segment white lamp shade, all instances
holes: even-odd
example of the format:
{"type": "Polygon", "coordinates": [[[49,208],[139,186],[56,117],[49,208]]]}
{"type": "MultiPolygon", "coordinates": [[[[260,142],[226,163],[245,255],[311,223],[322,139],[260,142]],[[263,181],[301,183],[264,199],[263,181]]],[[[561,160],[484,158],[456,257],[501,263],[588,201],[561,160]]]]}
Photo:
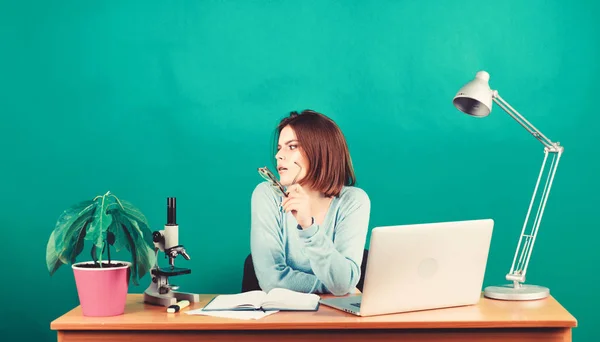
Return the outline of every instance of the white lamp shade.
{"type": "Polygon", "coordinates": [[[484,117],[490,114],[492,107],[492,99],[493,93],[489,86],[488,82],[490,77],[488,73],[484,71],[479,71],[473,80],[464,85],[457,93],[453,100],[454,107],[467,114],[478,117],[484,117]]]}

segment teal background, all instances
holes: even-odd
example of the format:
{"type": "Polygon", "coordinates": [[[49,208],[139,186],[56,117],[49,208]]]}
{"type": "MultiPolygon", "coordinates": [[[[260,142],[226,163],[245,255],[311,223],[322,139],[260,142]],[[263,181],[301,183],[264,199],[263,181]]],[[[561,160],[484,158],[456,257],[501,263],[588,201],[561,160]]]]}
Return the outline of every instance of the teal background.
{"type": "MultiPolygon", "coordinates": [[[[177,196],[181,240],[193,260],[178,259],[177,265],[192,268],[192,274],[176,280],[186,291],[232,293],[240,291],[243,260],[249,252],[250,194],[260,179],[255,168],[272,163],[271,140],[276,123],[290,111],[310,108],[324,113],[338,122],[348,140],[360,185],[372,198],[371,226],[493,217],[496,223],[484,285],[504,284],[543,156],[542,146],[496,105],[488,119],[473,119],[452,107],[452,96],[481,69],[491,73],[491,86],[550,139],[561,141],[565,148],[531,260],[527,283],[543,285],[579,320],[573,335],[576,341],[594,341],[600,338],[596,311],[600,303],[598,292],[598,161],[594,143],[599,121],[596,108],[600,32],[597,22],[600,6],[596,1],[460,1],[283,1],[58,1],[4,1],[0,2],[0,227],[4,239],[1,324],[1,339],[56,340],[49,323],[79,303],[70,266],[64,266],[51,278],[45,266],[45,244],[61,211],[74,203],[110,191],[142,208],[154,229],[161,229],[166,219],[166,196],[177,196]]],[[[147,277],[130,292],[142,293],[149,281],[147,277]]]]}

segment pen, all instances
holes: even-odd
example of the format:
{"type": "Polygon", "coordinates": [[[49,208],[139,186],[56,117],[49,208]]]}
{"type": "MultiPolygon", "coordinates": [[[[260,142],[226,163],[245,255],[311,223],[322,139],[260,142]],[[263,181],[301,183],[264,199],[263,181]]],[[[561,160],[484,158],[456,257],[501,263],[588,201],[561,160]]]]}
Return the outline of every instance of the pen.
{"type": "Polygon", "coordinates": [[[187,300],[183,300],[181,301],[168,307],[167,310],[168,313],[175,313],[188,306],[189,306],[190,302],[187,300]]]}

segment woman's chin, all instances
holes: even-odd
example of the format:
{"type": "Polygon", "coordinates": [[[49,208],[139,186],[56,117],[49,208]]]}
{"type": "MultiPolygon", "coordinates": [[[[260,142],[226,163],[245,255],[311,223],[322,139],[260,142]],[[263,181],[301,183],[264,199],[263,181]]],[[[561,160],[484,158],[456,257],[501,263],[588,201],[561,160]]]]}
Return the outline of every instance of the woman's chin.
{"type": "Polygon", "coordinates": [[[295,184],[300,183],[298,182],[302,179],[298,178],[294,184],[293,179],[293,177],[282,176],[284,177],[280,177],[279,181],[284,187],[288,187],[295,184]]]}

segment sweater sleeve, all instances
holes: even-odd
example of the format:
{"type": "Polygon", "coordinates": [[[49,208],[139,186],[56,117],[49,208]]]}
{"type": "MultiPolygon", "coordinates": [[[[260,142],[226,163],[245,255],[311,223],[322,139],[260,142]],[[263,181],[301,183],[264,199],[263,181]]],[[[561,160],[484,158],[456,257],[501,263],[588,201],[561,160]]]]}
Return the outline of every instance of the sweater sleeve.
{"type": "Polygon", "coordinates": [[[356,188],[350,188],[353,190],[348,192],[339,211],[333,241],[323,234],[323,228],[314,223],[309,228],[298,231],[305,244],[305,252],[310,260],[312,270],[328,291],[335,295],[345,295],[354,289],[360,279],[360,266],[362,262],[364,247],[366,240],[370,215],[370,200],[363,190],[356,188]]]}
{"type": "Polygon", "coordinates": [[[284,288],[299,292],[310,293],[316,288],[322,286],[315,275],[295,270],[286,264],[283,230],[281,229],[283,216],[279,210],[278,200],[267,184],[261,183],[253,190],[251,201],[251,252],[256,275],[262,290],[267,292],[274,288],[284,288]]]}

